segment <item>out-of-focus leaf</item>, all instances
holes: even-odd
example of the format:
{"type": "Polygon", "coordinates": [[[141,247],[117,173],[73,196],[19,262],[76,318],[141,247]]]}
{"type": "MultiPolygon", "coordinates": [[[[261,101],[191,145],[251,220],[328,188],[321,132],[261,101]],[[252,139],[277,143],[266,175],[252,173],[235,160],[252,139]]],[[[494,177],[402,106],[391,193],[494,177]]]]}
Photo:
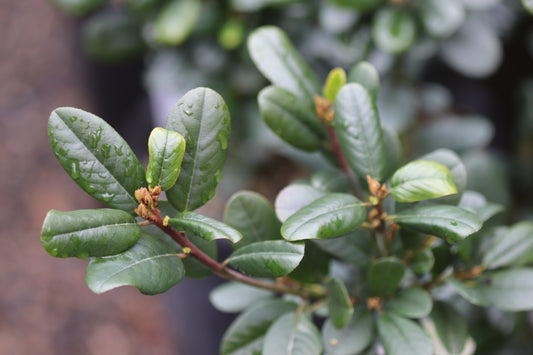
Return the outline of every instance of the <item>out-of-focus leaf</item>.
{"type": "Polygon", "coordinates": [[[155,128],[152,132],[149,138],[149,162],[146,173],[146,180],[151,187],[160,186],[163,191],[170,189],[175,183],[179,175],[181,164],[185,150],[185,140],[181,134],[161,128],[155,128]]]}
{"type": "Polygon", "coordinates": [[[428,34],[433,37],[442,38],[448,37],[454,33],[463,23],[465,16],[465,12],[463,4],[461,0],[449,0],[445,1],[433,0],[428,0],[420,3],[420,17],[428,34]]]}
{"type": "Polygon", "coordinates": [[[153,27],[153,37],[159,42],[166,45],[176,46],[182,43],[187,39],[197,23],[201,10],[201,2],[196,0],[172,0],[160,11],[153,27]]]}
{"type": "Polygon", "coordinates": [[[430,315],[430,318],[434,325],[436,334],[449,355],[462,355],[469,336],[466,322],[464,317],[460,314],[450,305],[443,302],[436,302],[434,305],[430,315]]]}
{"type": "Polygon", "coordinates": [[[72,15],[81,16],[86,14],[102,6],[110,0],[49,0],[51,3],[64,11],[72,15]]]}
{"type": "Polygon", "coordinates": [[[329,266],[330,258],[328,254],[327,254],[310,240],[305,241],[305,253],[303,259],[293,272],[289,276],[290,278],[303,283],[322,283],[329,272],[329,266]]]}
{"type": "Polygon", "coordinates": [[[412,287],[401,290],[398,295],[394,296],[392,300],[387,303],[388,310],[409,318],[421,318],[426,316],[431,312],[433,305],[433,301],[431,295],[424,289],[416,287],[412,287]]]}
{"type": "Polygon", "coordinates": [[[276,214],[280,221],[284,222],[291,216],[299,210],[327,194],[327,192],[308,185],[294,184],[286,187],[282,190],[280,192],[276,198],[275,203],[275,208],[276,214]]]}
{"type": "Polygon", "coordinates": [[[361,11],[367,11],[372,9],[376,7],[384,1],[381,0],[328,0],[332,3],[339,6],[361,11]]]}
{"type": "Polygon", "coordinates": [[[391,7],[386,6],[380,9],[374,17],[372,28],[372,35],[376,46],[385,52],[393,54],[399,54],[411,47],[416,37],[416,25],[411,13],[399,8],[391,7]]]}
{"type": "Polygon", "coordinates": [[[395,130],[388,126],[382,126],[383,136],[384,141],[385,145],[386,157],[386,163],[387,167],[385,176],[384,180],[388,179],[400,166],[402,162],[402,147],[398,135],[395,130]]]}
{"type": "Polygon", "coordinates": [[[326,321],[322,329],[322,335],[325,348],[327,354],[336,355],[358,354],[370,345],[374,337],[374,319],[371,313],[367,310],[357,306],[353,315],[349,323],[343,329],[339,329],[333,325],[330,319],[326,321]]]}
{"type": "Polygon", "coordinates": [[[349,297],[347,289],[343,282],[336,278],[332,278],[328,285],[327,304],[328,308],[329,318],[332,323],[336,328],[341,329],[345,327],[351,319],[354,312],[354,309],[349,297]]]}
{"type": "Polygon", "coordinates": [[[418,275],[422,275],[427,272],[428,272],[432,269],[435,260],[431,250],[427,249],[423,249],[423,250],[416,252],[409,266],[414,273],[418,275]]]}
{"type": "Polygon", "coordinates": [[[394,258],[382,258],[372,264],[368,272],[368,286],[372,295],[382,297],[387,297],[392,295],[398,287],[405,273],[405,264],[394,258]]]}
{"type": "Polygon", "coordinates": [[[372,248],[370,236],[368,232],[360,229],[343,236],[321,240],[321,239],[312,240],[313,243],[326,252],[346,262],[360,266],[364,266],[369,265],[372,248]]]}
{"type": "Polygon", "coordinates": [[[358,83],[364,87],[370,94],[374,101],[377,99],[378,92],[380,83],[379,74],[374,66],[368,62],[363,61],[358,63],[349,71],[348,81],[358,83]]]}
{"type": "Polygon", "coordinates": [[[507,266],[519,266],[533,262],[533,222],[524,221],[514,225],[504,233],[498,236],[485,253],[483,257],[483,264],[492,269],[507,266]]]}
{"type": "Polygon", "coordinates": [[[533,0],[522,0],[522,3],[526,10],[533,14],[533,0]]]}
{"type": "Polygon", "coordinates": [[[379,335],[384,348],[387,355],[403,355],[407,354],[414,355],[429,355],[433,353],[433,348],[431,339],[423,329],[416,323],[412,321],[395,315],[390,313],[382,313],[377,322],[379,335]]]}
{"type": "Polygon", "coordinates": [[[209,300],[218,311],[229,313],[237,313],[264,300],[272,298],[273,294],[269,291],[246,285],[241,283],[233,282],[228,282],[214,288],[209,295],[209,300]]]}
{"type": "Polygon", "coordinates": [[[316,173],[311,177],[310,182],[311,186],[317,189],[322,190],[328,192],[346,192],[350,191],[350,184],[349,180],[344,173],[338,170],[324,170],[316,173]]]}

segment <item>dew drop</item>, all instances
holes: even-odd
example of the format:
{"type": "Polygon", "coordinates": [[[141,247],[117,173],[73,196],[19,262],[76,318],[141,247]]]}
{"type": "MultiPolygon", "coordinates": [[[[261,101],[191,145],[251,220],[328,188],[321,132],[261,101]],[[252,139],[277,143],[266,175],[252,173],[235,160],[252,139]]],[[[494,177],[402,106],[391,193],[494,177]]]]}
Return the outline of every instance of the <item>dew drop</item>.
{"type": "Polygon", "coordinates": [[[118,156],[122,156],[123,154],[122,150],[122,146],[115,146],[117,145],[114,146],[115,152],[118,156]]]}
{"type": "Polygon", "coordinates": [[[104,144],[100,149],[101,152],[104,158],[109,158],[110,154],[111,146],[107,144],[104,144]]]}
{"type": "Polygon", "coordinates": [[[104,203],[105,202],[110,202],[115,196],[115,194],[107,193],[108,192],[101,194],[101,197],[104,203]]]}
{"type": "Polygon", "coordinates": [[[457,226],[459,224],[457,222],[453,221],[449,223],[453,226],[457,226]]]}
{"type": "Polygon", "coordinates": [[[72,179],[76,180],[76,179],[80,178],[80,172],[79,165],[79,161],[74,159],[70,159],[68,165],[68,172],[72,179]]]}
{"type": "Polygon", "coordinates": [[[183,110],[183,113],[188,116],[189,116],[189,117],[193,115],[193,111],[187,110],[183,110]]]}
{"type": "Polygon", "coordinates": [[[72,122],[74,122],[79,118],[76,116],[72,116],[68,119],[72,122]]]}
{"type": "Polygon", "coordinates": [[[217,103],[214,108],[217,109],[221,108],[220,107],[220,103],[217,103]]]}
{"type": "Polygon", "coordinates": [[[96,148],[101,138],[102,128],[103,127],[101,127],[96,130],[90,133],[91,141],[91,146],[93,149],[96,148]]]}

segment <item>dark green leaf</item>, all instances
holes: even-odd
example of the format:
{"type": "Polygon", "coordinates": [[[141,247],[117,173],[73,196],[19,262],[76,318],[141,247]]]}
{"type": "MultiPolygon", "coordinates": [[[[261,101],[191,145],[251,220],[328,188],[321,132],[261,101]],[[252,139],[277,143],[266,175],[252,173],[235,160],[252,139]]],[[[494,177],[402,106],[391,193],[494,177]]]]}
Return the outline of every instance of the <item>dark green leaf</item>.
{"type": "Polygon", "coordinates": [[[86,192],[99,201],[113,208],[120,209],[133,214],[138,203],[134,196],[135,190],[145,185],[145,172],[137,158],[127,144],[113,128],[100,118],[90,113],[74,108],[58,108],[52,112],[48,124],[48,134],[50,143],[57,159],[74,181],[86,192]]]}
{"type": "Polygon", "coordinates": [[[416,36],[416,27],[414,19],[410,13],[399,8],[384,6],[376,13],[372,26],[372,35],[376,46],[385,52],[393,54],[399,54],[410,48],[414,41],[416,36]]]}
{"type": "Polygon", "coordinates": [[[309,108],[314,108],[313,97],[320,92],[320,86],[314,74],[297,52],[284,32],[278,28],[273,26],[264,26],[252,32],[248,39],[248,49],[252,59],[263,75],[275,85],[285,89],[304,100],[309,108]]]}
{"type": "Polygon", "coordinates": [[[395,172],[391,179],[391,193],[394,199],[401,202],[412,202],[439,197],[456,193],[457,191],[452,177],[449,170],[443,164],[428,160],[416,160],[402,167],[395,172]]]}
{"type": "Polygon", "coordinates": [[[483,257],[483,264],[492,269],[507,266],[519,266],[533,262],[533,222],[526,221],[515,224],[504,233],[498,236],[485,253],[483,257]]]}
{"type": "Polygon", "coordinates": [[[168,117],[166,128],[177,132],[183,135],[186,141],[186,148],[180,174],[175,186],[167,191],[167,197],[172,204],[181,211],[194,210],[201,206],[214,196],[216,187],[222,176],[222,168],[226,158],[230,132],[230,117],[227,106],[221,96],[211,89],[205,88],[198,88],[190,91],[181,98],[168,117]]]}
{"type": "Polygon", "coordinates": [[[342,329],[338,329],[332,324],[331,320],[327,320],[322,330],[323,340],[325,347],[326,353],[332,355],[338,355],[357,354],[366,348],[372,343],[374,336],[374,319],[371,313],[364,308],[356,307],[354,314],[347,326],[342,329]]]}
{"type": "Polygon", "coordinates": [[[409,266],[414,273],[418,275],[422,275],[432,269],[434,262],[434,257],[430,249],[424,249],[423,250],[416,252],[409,266]]]}
{"type": "Polygon", "coordinates": [[[193,212],[184,212],[174,218],[169,219],[171,225],[179,230],[183,230],[194,234],[206,240],[223,239],[227,239],[234,243],[238,242],[243,236],[236,230],[227,225],[212,218],[193,212]]]}
{"type": "Polygon", "coordinates": [[[275,320],[286,313],[292,312],[296,310],[297,304],[290,302],[279,300],[268,300],[255,305],[248,309],[237,318],[226,331],[223,337],[220,350],[222,355],[232,355],[259,354],[262,348],[264,337],[268,329],[275,320]]]}
{"type": "Polygon", "coordinates": [[[368,286],[372,295],[382,297],[387,297],[392,295],[398,287],[405,273],[405,264],[394,258],[382,258],[372,264],[368,272],[368,286]]]}
{"type": "Polygon", "coordinates": [[[428,315],[432,311],[433,301],[431,295],[424,289],[416,287],[412,287],[401,290],[392,300],[387,303],[388,310],[409,318],[422,318],[428,315]]]}
{"type": "Polygon", "coordinates": [[[310,240],[305,241],[305,253],[303,259],[293,272],[289,276],[290,278],[303,283],[322,283],[329,272],[329,267],[330,257],[310,240]]]}
{"type": "Polygon", "coordinates": [[[185,150],[185,140],[181,134],[161,128],[155,128],[152,132],[149,138],[149,162],[146,173],[146,180],[151,187],[160,186],[163,191],[170,189],[175,183],[179,175],[181,164],[185,150]]]}
{"type": "Polygon", "coordinates": [[[445,1],[435,0],[427,0],[420,3],[420,16],[427,33],[431,36],[439,38],[449,37],[461,26],[465,17],[465,9],[461,0],[449,0],[445,1]]]}
{"type": "Polygon", "coordinates": [[[376,100],[378,93],[380,83],[379,74],[375,68],[371,63],[364,61],[358,63],[350,70],[348,78],[349,82],[354,82],[359,84],[363,86],[369,93],[374,101],[376,100]]]}
{"type": "Polygon", "coordinates": [[[49,211],[45,219],[41,232],[41,242],[44,248],[50,255],[61,258],[72,257],[83,259],[90,257],[114,255],[126,250],[136,243],[141,234],[141,229],[133,217],[129,214],[123,211],[111,209],[95,209],[91,210],[80,210],[68,212],[64,212],[53,210],[49,211]]]}
{"type": "Polygon", "coordinates": [[[319,331],[316,327],[309,319],[306,314],[288,313],[277,319],[270,327],[264,339],[262,355],[320,355],[323,348],[319,331]]]}
{"type": "Polygon", "coordinates": [[[335,101],[337,95],[341,88],[345,85],[347,80],[345,71],[341,68],[336,68],[331,70],[328,76],[324,85],[323,92],[323,97],[327,100],[331,102],[335,101]]]}
{"type": "Polygon", "coordinates": [[[336,328],[341,329],[345,327],[351,319],[354,312],[354,309],[347,290],[343,282],[333,277],[329,282],[328,287],[327,302],[329,318],[332,323],[336,328]]]}
{"type": "Polygon", "coordinates": [[[234,228],[242,234],[243,238],[241,241],[234,245],[236,249],[249,244],[262,241],[277,239],[281,239],[280,229],[282,225],[276,216],[273,208],[268,200],[259,194],[251,191],[240,191],[233,195],[228,202],[225,209],[224,218],[224,222],[228,225],[234,228]]]}
{"type": "Polygon", "coordinates": [[[346,192],[350,191],[350,184],[349,180],[344,173],[338,170],[323,170],[314,174],[311,178],[310,182],[312,187],[321,190],[328,192],[346,192]]]}
{"type": "Polygon", "coordinates": [[[220,311],[230,313],[237,313],[264,300],[269,299],[274,295],[269,291],[246,285],[241,283],[233,282],[228,282],[214,288],[210,293],[209,298],[214,307],[220,311]]]}
{"type": "Polygon", "coordinates": [[[364,178],[368,175],[380,181],[386,173],[386,159],[385,145],[378,114],[375,106],[368,92],[360,85],[356,83],[351,83],[344,86],[338,94],[334,105],[335,117],[333,124],[341,146],[350,168],[362,178],[364,178]]]}
{"type": "Polygon", "coordinates": [[[275,201],[275,208],[276,214],[280,221],[284,222],[291,216],[299,210],[316,200],[326,195],[327,191],[320,190],[311,186],[307,185],[293,184],[295,185],[290,185],[281,190],[275,201]]]}
{"type": "Polygon", "coordinates": [[[423,329],[416,323],[410,320],[388,313],[384,313],[379,317],[377,322],[379,335],[387,355],[431,355],[433,352],[433,347],[431,339],[423,329]]]}
{"type": "Polygon", "coordinates": [[[155,40],[165,45],[176,46],[182,43],[186,40],[196,24],[201,11],[201,2],[196,0],[171,0],[160,12],[153,26],[153,36],[155,40]]]}
{"type": "Polygon", "coordinates": [[[384,181],[390,177],[400,166],[403,158],[401,142],[397,133],[394,129],[386,125],[382,127],[383,137],[385,146],[386,156],[386,167],[387,165],[384,181]]]}
{"type": "Polygon", "coordinates": [[[255,277],[280,277],[288,274],[296,268],[304,256],[304,243],[290,243],[283,240],[277,240],[275,241],[264,241],[246,245],[233,253],[227,260],[228,264],[237,268],[245,274],[255,277]]]}
{"type": "Polygon", "coordinates": [[[363,223],[366,218],[366,210],[361,201],[349,194],[337,193],[331,193],[321,198],[302,208],[288,218],[283,224],[281,230],[282,236],[289,241],[293,241],[307,239],[322,239],[336,237],[354,231],[363,223]]]}
{"type": "Polygon", "coordinates": [[[369,264],[372,251],[371,237],[367,231],[360,229],[346,235],[335,238],[331,238],[322,240],[318,239],[311,241],[323,250],[337,258],[349,263],[360,266],[365,266],[369,264]]]}
{"type": "Polygon", "coordinates": [[[110,0],[49,0],[52,4],[70,14],[79,16],[84,15],[100,7],[104,4],[110,0]]]}
{"type": "Polygon", "coordinates": [[[430,318],[435,327],[436,333],[441,343],[450,355],[461,355],[468,339],[468,331],[466,322],[463,316],[456,311],[452,306],[442,302],[436,302],[434,305],[430,315],[430,318]]]}
{"type": "Polygon", "coordinates": [[[420,232],[434,235],[445,239],[452,243],[459,241],[480,230],[483,222],[473,213],[455,206],[439,205],[433,206],[424,206],[404,211],[394,216],[394,222],[403,227],[420,232]]]}
{"type": "Polygon", "coordinates": [[[127,285],[136,287],[142,294],[154,294],[163,293],[181,281],[185,274],[185,270],[178,254],[166,244],[159,240],[143,234],[134,246],[121,254],[111,256],[94,258],[88,263],[86,274],[86,283],[93,292],[102,293],[118,287],[127,285]]]}
{"type": "Polygon", "coordinates": [[[324,131],[313,109],[300,98],[288,91],[278,86],[268,86],[259,93],[258,100],[261,116],[265,122],[275,134],[288,143],[297,148],[307,151],[315,151],[321,149],[323,145],[321,139],[324,134],[324,131]]]}
{"type": "Polygon", "coordinates": [[[380,0],[328,0],[332,3],[339,6],[349,8],[353,10],[367,11],[372,9],[376,7],[382,3],[384,1],[380,0]]]}

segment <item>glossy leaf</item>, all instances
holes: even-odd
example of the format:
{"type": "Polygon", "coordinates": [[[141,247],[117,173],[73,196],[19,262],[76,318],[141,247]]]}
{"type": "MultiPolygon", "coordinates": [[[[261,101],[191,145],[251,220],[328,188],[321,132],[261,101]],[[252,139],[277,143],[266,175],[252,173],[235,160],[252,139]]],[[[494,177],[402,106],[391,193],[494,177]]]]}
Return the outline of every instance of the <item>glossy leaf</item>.
{"type": "Polygon", "coordinates": [[[331,70],[326,79],[323,90],[323,97],[327,100],[333,102],[341,88],[345,85],[347,80],[345,71],[341,68],[336,68],[331,70]]]}
{"type": "Polygon", "coordinates": [[[373,263],[370,267],[368,273],[368,286],[372,295],[382,297],[387,297],[393,294],[399,286],[402,279],[405,273],[405,264],[394,258],[382,258],[373,263]]]}
{"type": "Polygon", "coordinates": [[[533,222],[526,221],[515,224],[504,233],[498,236],[485,253],[483,257],[483,264],[492,269],[507,266],[519,266],[533,262],[533,222]]]}
{"type": "Polygon", "coordinates": [[[222,355],[255,354],[261,353],[264,337],[272,323],[281,316],[287,313],[295,311],[297,306],[296,303],[279,300],[268,300],[259,303],[248,309],[240,315],[237,318],[226,331],[222,339],[220,351],[222,355]]]}
{"type": "Polygon", "coordinates": [[[151,187],[160,186],[163,191],[170,189],[175,183],[179,175],[181,164],[185,150],[185,140],[181,134],[161,128],[155,128],[150,135],[148,144],[149,148],[149,162],[146,173],[146,180],[151,187]]]}
{"type": "Polygon", "coordinates": [[[383,7],[376,13],[372,26],[372,36],[377,47],[385,52],[393,54],[399,54],[411,47],[416,37],[416,27],[414,19],[410,13],[401,9],[393,7],[383,7]]]}
{"type": "Polygon", "coordinates": [[[351,169],[363,179],[368,175],[380,181],[386,173],[386,159],[385,145],[378,114],[375,106],[368,92],[360,85],[355,83],[351,83],[344,86],[338,94],[334,105],[335,117],[333,125],[339,140],[343,152],[351,169]]]}
{"type": "Polygon", "coordinates": [[[394,216],[394,222],[405,228],[420,232],[434,235],[445,239],[452,244],[465,238],[481,229],[482,223],[480,219],[473,213],[455,206],[439,205],[432,206],[427,206],[419,207],[402,212],[394,216]]]}
{"type": "Polygon", "coordinates": [[[94,198],[112,208],[120,209],[133,214],[138,203],[134,196],[135,190],[145,185],[145,172],[137,158],[127,144],[113,128],[100,118],[92,114],[79,109],[64,107],[53,111],[48,122],[48,137],[54,153],[59,162],[75,182],[86,192],[94,198]]]}
{"type": "Polygon", "coordinates": [[[307,185],[293,184],[295,185],[290,185],[281,190],[275,201],[275,211],[277,216],[281,222],[285,222],[292,215],[302,208],[308,205],[314,201],[326,195],[327,191],[320,190],[311,186],[307,185]]]}
{"type": "Polygon", "coordinates": [[[346,287],[342,281],[333,277],[328,284],[327,302],[329,318],[332,323],[336,328],[341,329],[345,327],[351,319],[354,312],[354,309],[352,304],[346,287]]]}
{"type": "Polygon", "coordinates": [[[403,202],[414,202],[444,196],[457,193],[457,190],[450,172],[444,165],[433,161],[425,160],[416,160],[405,165],[396,171],[391,178],[391,194],[396,201],[403,202]]]}
{"type": "Polygon", "coordinates": [[[286,275],[296,268],[304,256],[304,243],[290,243],[283,240],[277,240],[275,241],[265,241],[249,244],[235,251],[227,260],[228,264],[238,269],[245,274],[255,277],[275,278],[286,275]]]}
{"type": "Polygon", "coordinates": [[[427,33],[432,37],[443,38],[451,36],[462,24],[465,17],[465,9],[461,0],[449,0],[445,1],[435,0],[428,0],[420,3],[420,17],[427,33]]]}
{"type": "Polygon", "coordinates": [[[398,295],[394,296],[392,300],[387,303],[387,309],[396,313],[397,314],[410,318],[422,318],[427,316],[431,312],[433,305],[433,301],[431,295],[424,289],[416,287],[413,287],[404,289],[398,293],[398,295]]]}
{"type": "Polygon", "coordinates": [[[437,335],[441,343],[450,355],[460,355],[465,347],[469,336],[466,322],[463,316],[456,311],[451,305],[443,302],[436,302],[430,314],[430,318],[433,323],[437,335]]]}
{"type": "Polygon", "coordinates": [[[314,244],[315,244],[323,250],[332,255],[346,262],[360,266],[365,266],[369,264],[373,246],[371,243],[371,238],[368,232],[360,229],[351,233],[335,238],[331,238],[322,240],[320,239],[312,240],[314,244]]]}
{"type": "Polygon", "coordinates": [[[187,39],[194,28],[201,12],[201,3],[196,0],[172,0],[159,13],[153,27],[153,37],[159,42],[166,45],[176,46],[182,43],[187,39]]]}
{"type": "Polygon", "coordinates": [[[350,183],[348,178],[341,171],[337,170],[323,170],[316,173],[311,177],[310,182],[311,186],[317,189],[322,190],[328,192],[346,192],[350,191],[350,183]]]}
{"type": "Polygon", "coordinates": [[[292,313],[288,313],[277,319],[270,327],[265,337],[261,355],[320,355],[323,348],[319,331],[316,327],[305,314],[292,313]]]}
{"type": "Polygon", "coordinates": [[[218,311],[229,313],[235,313],[240,312],[247,308],[267,299],[273,298],[273,294],[269,291],[262,289],[235,282],[228,282],[214,288],[209,295],[209,300],[218,311]]]}
{"type": "Polygon", "coordinates": [[[266,78],[270,80],[273,84],[282,88],[301,98],[306,103],[309,108],[314,108],[313,97],[320,92],[320,86],[317,79],[311,70],[295,49],[286,34],[278,28],[273,26],[264,26],[252,32],[248,39],[248,48],[251,57],[257,67],[266,78]]]}
{"type": "Polygon", "coordinates": [[[331,193],[321,198],[302,208],[288,218],[283,224],[281,230],[282,236],[289,241],[293,241],[307,239],[322,239],[336,237],[354,231],[363,223],[366,218],[366,209],[360,201],[352,195],[340,193],[331,193]]]}
{"type": "Polygon", "coordinates": [[[269,240],[277,239],[281,239],[281,232],[280,234],[281,223],[278,219],[272,206],[268,200],[260,194],[250,191],[240,191],[233,195],[229,200],[226,206],[224,214],[224,222],[239,231],[243,237],[234,247],[239,248],[252,243],[269,240]]]}
{"type": "Polygon", "coordinates": [[[176,217],[169,220],[169,222],[174,228],[192,233],[206,240],[227,239],[234,243],[238,242],[243,237],[238,231],[227,225],[212,218],[193,212],[183,212],[176,217]]]}
{"type": "Polygon", "coordinates": [[[370,62],[362,61],[358,63],[350,70],[348,78],[349,82],[354,82],[359,84],[363,86],[369,93],[374,101],[377,99],[378,92],[380,83],[379,74],[374,66],[370,62]]]}
{"type": "Polygon", "coordinates": [[[323,130],[315,112],[300,98],[288,91],[278,86],[269,86],[262,90],[258,95],[258,99],[261,116],[270,129],[283,140],[295,147],[307,151],[315,151],[321,149],[323,145],[321,138],[323,135],[323,130]]]}
{"type": "Polygon", "coordinates": [[[170,202],[180,211],[196,210],[214,196],[216,187],[222,176],[222,168],[226,158],[230,132],[230,117],[227,106],[221,96],[211,89],[205,88],[196,88],[185,94],[174,107],[167,120],[166,128],[182,134],[186,141],[186,147],[179,177],[174,187],[167,191],[167,196],[170,202]]]}
{"type": "Polygon", "coordinates": [[[44,248],[50,255],[61,258],[72,257],[83,259],[90,257],[114,255],[123,252],[136,243],[141,234],[141,229],[134,218],[129,214],[123,211],[111,209],[95,209],[91,210],[80,210],[68,212],[64,212],[53,210],[49,211],[45,219],[41,232],[41,242],[44,248]]]}
{"type": "Polygon", "coordinates": [[[84,15],[102,6],[110,0],[49,0],[52,4],[70,14],[79,16],[84,15]]]}
{"type": "Polygon", "coordinates": [[[377,322],[379,335],[384,348],[387,355],[403,355],[407,354],[414,355],[431,355],[433,351],[432,341],[425,331],[416,323],[410,320],[388,313],[384,313],[379,317],[377,322]]]}
{"type": "Polygon", "coordinates": [[[343,329],[339,329],[333,325],[330,319],[326,321],[322,329],[322,333],[325,349],[327,354],[336,355],[358,354],[372,343],[374,336],[374,320],[373,315],[367,310],[356,306],[353,316],[350,321],[343,329]]]}
{"type": "Polygon", "coordinates": [[[136,287],[142,294],[156,294],[165,292],[182,280],[185,274],[185,270],[178,254],[164,243],[154,238],[143,234],[134,246],[121,254],[111,256],[94,258],[88,263],[86,274],[86,283],[93,292],[102,293],[118,287],[127,285],[136,287]]]}

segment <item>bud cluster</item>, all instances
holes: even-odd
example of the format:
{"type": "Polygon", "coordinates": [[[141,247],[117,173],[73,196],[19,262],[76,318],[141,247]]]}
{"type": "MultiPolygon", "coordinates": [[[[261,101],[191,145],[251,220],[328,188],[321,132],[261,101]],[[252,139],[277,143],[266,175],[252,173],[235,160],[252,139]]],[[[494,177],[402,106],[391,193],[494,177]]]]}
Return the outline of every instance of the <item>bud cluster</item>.
{"type": "Polygon", "coordinates": [[[135,191],[135,196],[139,203],[139,207],[134,210],[138,215],[144,219],[153,221],[155,217],[155,212],[159,213],[158,212],[157,207],[158,198],[161,193],[161,187],[157,186],[153,188],[150,185],[148,189],[143,187],[135,191]]]}

